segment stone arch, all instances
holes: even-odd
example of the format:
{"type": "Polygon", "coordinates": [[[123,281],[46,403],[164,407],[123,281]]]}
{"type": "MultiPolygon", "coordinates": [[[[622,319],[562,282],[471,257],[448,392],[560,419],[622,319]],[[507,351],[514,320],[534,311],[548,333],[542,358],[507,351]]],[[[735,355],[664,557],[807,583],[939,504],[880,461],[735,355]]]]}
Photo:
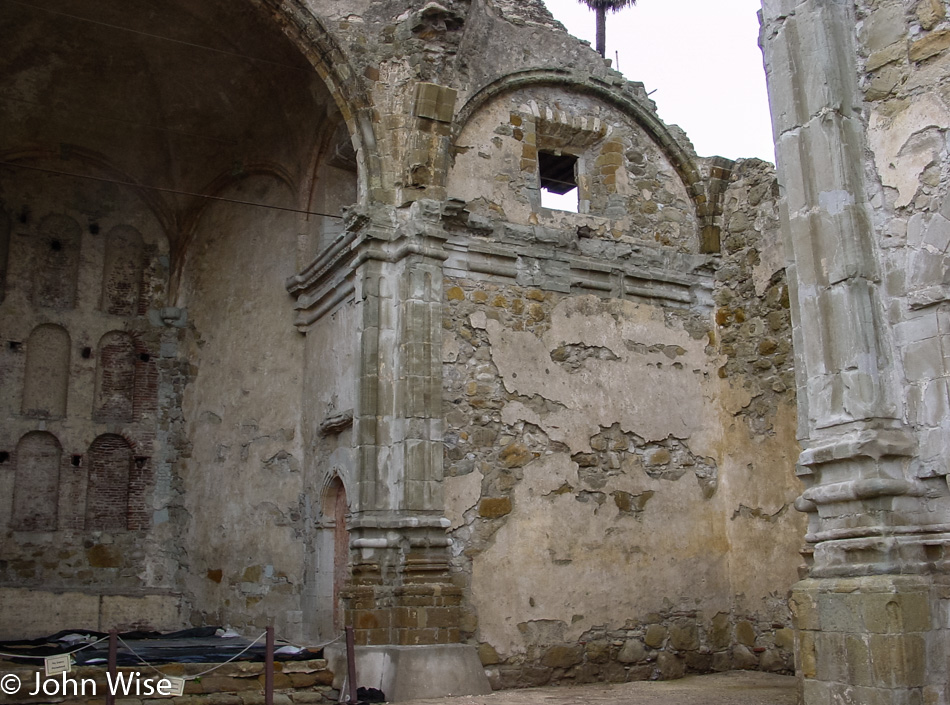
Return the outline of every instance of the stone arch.
{"type": "Polygon", "coordinates": [[[12,528],[17,530],[46,531],[57,530],[58,503],[62,449],[56,437],[48,432],[34,431],[23,436],[17,444],[15,457],[16,465],[14,485],[12,528]]]}
{"type": "Polygon", "coordinates": [[[320,20],[302,4],[282,2],[275,0],[250,0],[250,2],[276,18],[285,34],[314,68],[327,87],[343,117],[353,142],[358,168],[360,201],[365,202],[369,194],[382,188],[382,167],[376,143],[374,112],[373,104],[363,82],[340,46],[320,20]]]}
{"type": "Polygon", "coordinates": [[[94,419],[101,422],[128,422],[133,419],[136,382],[136,353],[135,342],[130,334],[120,331],[112,331],[102,336],[99,342],[97,354],[94,419]]]}
{"type": "MultiPolygon", "coordinates": [[[[594,99],[626,116],[643,131],[665,157],[685,190],[698,226],[695,238],[697,249],[704,251],[715,251],[707,248],[701,230],[712,214],[707,205],[706,188],[701,169],[690,145],[660,120],[649,101],[628,90],[622,91],[593,80],[582,82],[572,72],[562,69],[526,69],[494,79],[474,92],[460,108],[453,126],[452,141],[456,144],[464,129],[475,116],[492,101],[502,96],[524,89],[554,87],[594,99]]],[[[559,122],[556,114],[552,122],[559,122]]]]}
{"type": "Polygon", "coordinates": [[[133,472],[133,453],[130,444],[122,436],[115,434],[104,434],[96,438],[88,448],[89,470],[85,524],[86,530],[102,530],[107,531],[126,530],[129,524],[130,494],[130,482],[133,472]]]}
{"type": "Polygon", "coordinates": [[[63,327],[53,324],[43,324],[33,330],[27,342],[26,361],[21,409],[24,415],[39,418],[63,418],[67,412],[70,354],[70,335],[63,327]]]}
{"type": "Polygon", "coordinates": [[[144,245],[142,236],[135,228],[128,226],[117,226],[108,233],[106,240],[100,307],[103,312],[114,315],[131,316],[138,314],[144,264],[144,245]]]}
{"type": "Polygon", "coordinates": [[[463,128],[482,106],[498,96],[518,89],[536,85],[552,85],[595,96],[630,116],[652,135],[670,159],[688,188],[694,189],[693,184],[701,184],[701,172],[694,158],[659,118],[652,109],[630,93],[617,91],[594,82],[578,82],[570,71],[555,69],[528,69],[500,77],[478,89],[459,110],[453,131],[453,139],[457,138],[463,128]]]}
{"type": "Polygon", "coordinates": [[[32,301],[34,305],[58,309],[70,309],[75,307],[76,303],[78,278],[80,263],[81,229],[78,223],[71,217],[61,214],[50,214],[40,223],[34,245],[33,280],[32,301]]]}

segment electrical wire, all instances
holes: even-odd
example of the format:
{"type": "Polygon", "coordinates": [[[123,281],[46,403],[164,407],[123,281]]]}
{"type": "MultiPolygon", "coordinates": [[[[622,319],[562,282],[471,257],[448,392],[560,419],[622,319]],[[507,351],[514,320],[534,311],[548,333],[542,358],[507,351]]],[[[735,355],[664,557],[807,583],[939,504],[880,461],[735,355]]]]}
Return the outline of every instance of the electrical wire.
{"type": "MultiPolygon", "coordinates": [[[[78,110],[70,107],[70,112],[85,115],[103,121],[110,121],[122,124],[154,130],[187,137],[212,141],[231,146],[236,145],[236,140],[179,130],[117,117],[96,113],[86,110],[78,110]]],[[[15,102],[42,108],[49,114],[54,110],[54,106],[0,93],[0,102],[15,102]]],[[[72,118],[63,117],[59,120],[63,122],[69,121],[73,122],[72,118]]]]}
{"type": "Polygon", "coordinates": [[[301,209],[271,205],[212,195],[198,193],[107,178],[68,172],[30,165],[14,163],[0,160],[0,166],[5,166],[42,172],[79,179],[84,179],[140,189],[152,190],[164,193],[202,198],[236,204],[294,213],[340,219],[344,216],[301,209]]]}
{"type": "Polygon", "coordinates": [[[209,51],[266,64],[285,69],[297,71],[315,75],[315,71],[310,67],[296,66],[258,57],[251,56],[235,52],[155,34],[79,16],[64,12],[41,7],[19,0],[3,0],[8,3],[51,14],[112,29],[131,33],[151,38],[209,51]]]}

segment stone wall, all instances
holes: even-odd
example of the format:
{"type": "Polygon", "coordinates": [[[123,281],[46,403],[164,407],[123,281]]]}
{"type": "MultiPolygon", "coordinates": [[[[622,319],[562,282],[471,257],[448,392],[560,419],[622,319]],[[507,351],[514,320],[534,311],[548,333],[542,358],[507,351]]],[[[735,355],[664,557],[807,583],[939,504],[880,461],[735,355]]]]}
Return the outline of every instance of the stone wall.
{"type": "MultiPolygon", "coordinates": [[[[789,667],[786,589],[796,578],[802,519],[789,508],[797,494],[789,310],[795,299],[784,279],[773,174],[765,163],[698,157],[681,129],[663,124],[642,85],[625,79],[586,45],[570,38],[537,0],[276,3],[170,0],[148,16],[93,3],[78,21],[100,33],[92,51],[79,50],[70,27],[36,7],[4,7],[17,38],[0,58],[19,101],[0,129],[0,269],[3,276],[0,435],[0,585],[7,605],[34,594],[60,620],[59,595],[72,593],[87,619],[114,599],[155,598],[140,616],[107,613],[138,625],[223,623],[251,632],[273,622],[288,639],[328,640],[349,624],[362,644],[441,645],[462,642],[479,651],[496,685],[679,676],[686,670],[789,667]],[[577,185],[577,214],[542,206],[541,189],[577,185]],[[75,105],[73,120],[48,119],[40,105],[75,105]],[[142,32],[153,24],[169,34],[161,41],[142,32]]],[[[48,619],[20,628],[47,632],[48,619]]]]}
{"type": "Polygon", "coordinates": [[[723,200],[721,257],[692,260],[695,291],[712,290],[690,304],[641,295],[585,294],[560,279],[555,262],[595,251],[612,254],[615,268],[650,257],[669,266],[674,251],[615,243],[608,229],[625,227],[632,233],[652,232],[656,226],[619,224],[600,216],[586,219],[600,229],[587,240],[563,226],[585,216],[552,212],[562,229],[546,225],[530,230],[498,224],[482,246],[478,273],[445,278],[442,347],[446,510],[454,543],[454,565],[466,587],[462,633],[475,641],[495,687],[538,685],[551,681],[677,677],[686,672],[739,668],[790,669],[792,641],[784,588],[797,577],[802,519],[790,506],[800,489],[787,471],[797,452],[788,293],[784,277],[773,170],[766,162],[748,161],[729,166],[723,200]],[[530,236],[550,241],[545,260],[530,236]],[[511,279],[500,276],[510,256],[511,279]]]}
{"type": "Polygon", "coordinates": [[[171,466],[177,456],[177,409],[186,372],[175,354],[181,331],[174,311],[165,320],[157,312],[163,307],[168,285],[168,244],[146,207],[110,185],[90,186],[54,176],[45,177],[46,193],[41,197],[24,181],[3,173],[2,208],[10,228],[0,324],[4,332],[0,401],[0,447],[4,461],[0,466],[2,547],[0,580],[7,587],[113,591],[134,588],[161,593],[175,586],[178,555],[168,541],[168,517],[175,500],[169,481],[171,466]]]}

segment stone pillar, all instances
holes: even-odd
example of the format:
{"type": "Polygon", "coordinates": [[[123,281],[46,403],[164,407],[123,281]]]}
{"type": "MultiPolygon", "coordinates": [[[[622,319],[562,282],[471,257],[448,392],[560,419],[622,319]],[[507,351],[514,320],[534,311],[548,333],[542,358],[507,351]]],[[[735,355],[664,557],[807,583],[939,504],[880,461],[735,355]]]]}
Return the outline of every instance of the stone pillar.
{"type": "Polygon", "coordinates": [[[363,242],[357,274],[357,298],[362,310],[359,393],[354,421],[359,473],[358,498],[350,521],[352,581],[344,594],[347,623],[355,628],[357,643],[410,645],[458,643],[461,590],[450,580],[448,546],[442,496],[442,461],[441,320],[443,240],[437,203],[422,200],[409,209],[408,221],[391,233],[376,230],[374,239],[363,242]]]}
{"type": "Polygon", "coordinates": [[[887,213],[868,194],[880,192],[867,163],[868,136],[858,70],[862,58],[855,31],[862,19],[853,0],[763,0],[762,43],[766,61],[779,180],[783,188],[782,216],[788,255],[798,383],[800,454],[798,472],[807,488],[795,506],[810,516],[805,555],[809,576],[793,588],[792,606],[797,628],[797,667],[806,703],[947,703],[947,562],[950,522],[945,481],[920,473],[917,431],[906,410],[904,387],[907,383],[899,337],[901,306],[885,279],[880,230],[887,213]]]}
{"type": "MultiPolygon", "coordinates": [[[[336,410],[321,423],[321,433],[333,435],[352,430],[352,447],[329,446],[348,491],[349,572],[341,592],[345,625],[355,627],[359,684],[382,689],[389,701],[491,692],[474,646],[459,644],[462,589],[452,580],[442,493],[442,367],[441,358],[443,233],[441,203],[421,199],[405,209],[377,206],[366,212],[349,212],[343,234],[303,272],[288,281],[288,290],[297,297],[297,326],[306,331],[314,322],[338,314],[349,322],[355,319],[359,347],[354,373],[330,386],[356,385],[353,413],[336,410]]],[[[345,651],[340,643],[326,649],[334,673],[346,674],[345,651]]],[[[327,584],[314,590],[312,602],[316,610],[330,596],[327,584]]],[[[325,355],[347,350],[347,340],[337,347],[329,344],[321,348],[325,355]]],[[[323,366],[332,377],[334,368],[351,369],[349,365],[337,360],[323,366]]],[[[319,329],[323,334],[351,330],[347,324],[319,329]]],[[[329,569],[327,557],[313,572],[329,569]]],[[[330,551],[325,540],[317,551],[330,551]]]]}

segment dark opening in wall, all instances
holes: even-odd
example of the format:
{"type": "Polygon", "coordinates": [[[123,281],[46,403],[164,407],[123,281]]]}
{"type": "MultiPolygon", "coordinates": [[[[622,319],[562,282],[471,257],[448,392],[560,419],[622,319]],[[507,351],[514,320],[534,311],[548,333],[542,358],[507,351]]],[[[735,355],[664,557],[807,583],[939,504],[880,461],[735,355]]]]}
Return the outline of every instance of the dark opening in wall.
{"type": "Polygon", "coordinates": [[[22,350],[22,342],[18,341],[8,341],[8,346],[10,350],[14,352],[18,352],[22,350]]]}
{"type": "Polygon", "coordinates": [[[81,355],[83,359],[90,359],[92,356],[92,351],[90,347],[83,347],[81,351],[81,355]]]}
{"type": "Polygon", "coordinates": [[[100,227],[97,222],[93,222],[89,224],[88,230],[92,234],[98,234],[100,231],[100,227]]]}
{"type": "Polygon", "coordinates": [[[50,249],[55,252],[60,252],[63,248],[62,243],[58,240],[54,239],[50,241],[50,249]]]}
{"type": "Polygon", "coordinates": [[[149,362],[150,360],[150,355],[147,353],[143,353],[139,354],[139,360],[143,362],[149,362]]]}
{"type": "Polygon", "coordinates": [[[0,463],[5,463],[9,461],[9,452],[5,451],[0,451],[0,463]]]}
{"type": "Polygon", "coordinates": [[[556,154],[552,152],[539,151],[538,158],[539,179],[541,190],[541,207],[574,212],[578,212],[578,197],[576,168],[577,164],[577,157],[567,154],[556,154]]]}
{"type": "Polygon", "coordinates": [[[71,460],[71,465],[76,468],[81,467],[82,463],[82,455],[72,455],[71,460]]]}

